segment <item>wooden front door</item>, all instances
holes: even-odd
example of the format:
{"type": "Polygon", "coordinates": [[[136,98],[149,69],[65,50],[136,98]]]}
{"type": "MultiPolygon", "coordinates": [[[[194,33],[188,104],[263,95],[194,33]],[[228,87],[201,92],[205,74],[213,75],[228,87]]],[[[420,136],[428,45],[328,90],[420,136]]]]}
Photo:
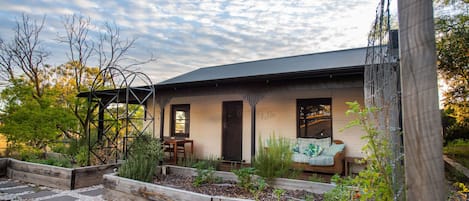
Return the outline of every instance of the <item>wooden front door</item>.
{"type": "Polygon", "coordinates": [[[223,102],[222,119],[222,155],[224,160],[233,161],[242,161],[242,121],[243,101],[229,101],[227,102],[223,102]]]}

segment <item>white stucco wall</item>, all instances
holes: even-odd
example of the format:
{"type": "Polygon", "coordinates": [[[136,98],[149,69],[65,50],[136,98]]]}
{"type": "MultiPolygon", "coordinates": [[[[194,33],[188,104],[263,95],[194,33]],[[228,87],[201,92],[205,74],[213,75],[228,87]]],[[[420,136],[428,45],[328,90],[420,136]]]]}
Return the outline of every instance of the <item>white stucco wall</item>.
{"type": "Polygon", "coordinates": [[[341,131],[354,117],[345,115],[345,112],[348,108],[345,102],[352,101],[357,101],[363,104],[363,88],[345,88],[341,89],[318,89],[305,93],[305,91],[281,92],[269,94],[257,104],[257,117],[256,121],[257,129],[256,135],[261,135],[264,140],[275,133],[275,135],[295,139],[297,134],[296,109],[296,99],[321,98],[332,98],[333,139],[343,140],[346,146],[348,156],[362,156],[361,147],[365,144],[360,138],[363,134],[360,128],[352,128],[341,131]]]}
{"type": "MultiPolygon", "coordinates": [[[[341,87],[325,89],[303,87],[292,89],[273,90],[264,95],[263,99],[257,104],[256,133],[256,140],[260,135],[264,139],[273,134],[293,139],[296,139],[296,100],[310,98],[332,98],[333,138],[343,140],[346,145],[346,154],[349,156],[362,156],[361,148],[364,144],[360,138],[364,133],[358,128],[353,128],[340,132],[348,122],[355,118],[344,115],[347,108],[345,102],[358,100],[363,105],[363,87],[353,86],[350,87],[342,86],[341,87]]],[[[172,104],[190,104],[190,139],[194,139],[194,152],[198,158],[205,158],[211,156],[221,157],[222,135],[222,101],[243,101],[243,154],[242,159],[248,162],[250,161],[251,140],[250,121],[251,116],[249,103],[245,100],[243,100],[244,94],[232,94],[228,95],[212,95],[196,96],[172,98],[170,102],[165,106],[164,136],[170,136],[170,109],[172,104]]],[[[160,110],[158,105],[155,110],[155,115],[156,119],[155,124],[155,135],[159,137],[160,123],[160,110]]],[[[151,105],[148,105],[150,111],[152,111],[151,105]]]]}

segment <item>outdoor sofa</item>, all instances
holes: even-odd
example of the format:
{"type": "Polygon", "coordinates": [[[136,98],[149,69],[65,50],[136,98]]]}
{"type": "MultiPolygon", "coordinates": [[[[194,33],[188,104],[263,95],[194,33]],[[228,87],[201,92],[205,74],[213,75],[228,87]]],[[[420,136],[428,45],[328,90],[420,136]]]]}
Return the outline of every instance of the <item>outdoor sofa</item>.
{"type": "Polygon", "coordinates": [[[337,174],[341,174],[344,172],[345,144],[340,140],[333,140],[331,144],[331,138],[324,138],[320,139],[310,138],[297,138],[297,141],[294,145],[293,152],[293,168],[299,170],[315,172],[322,173],[337,174]]]}

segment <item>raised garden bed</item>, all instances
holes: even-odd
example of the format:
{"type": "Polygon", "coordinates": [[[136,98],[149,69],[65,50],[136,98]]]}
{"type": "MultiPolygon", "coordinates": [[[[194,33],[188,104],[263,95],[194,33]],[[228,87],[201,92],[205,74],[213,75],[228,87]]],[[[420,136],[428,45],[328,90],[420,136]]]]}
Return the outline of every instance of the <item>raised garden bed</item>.
{"type": "Polygon", "coordinates": [[[3,169],[0,169],[0,174],[6,171],[6,176],[12,179],[20,180],[26,182],[47,186],[55,188],[71,190],[95,185],[102,183],[102,175],[113,172],[120,164],[112,164],[95,166],[91,166],[75,168],[66,168],[34,163],[16,160],[17,159],[5,158],[0,161],[0,168],[3,167],[3,169]]]}
{"type": "Polygon", "coordinates": [[[8,158],[0,158],[0,175],[1,177],[6,176],[7,172],[7,168],[8,162],[9,161],[8,158]]]}
{"type": "MultiPolygon", "coordinates": [[[[156,179],[154,183],[147,183],[120,177],[115,174],[110,174],[104,175],[104,193],[103,197],[108,200],[250,200],[254,199],[251,193],[235,185],[237,178],[233,173],[217,171],[213,174],[224,182],[215,184],[204,184],[198,187],[191,186],[193,177],[197,175],[196,169],[176,166],[162,166],[161,170],[162,174],[156,179]]],[[[328,191],[335,186],[330,184],[280,178],[269,181],[269,187],[260,194],[260,200],[278,200],[273,191],[276,189],[284,189],[285,192],[281,200],[302,200],[306,196],[314,200],[321,200],[323,193],[328,191]]]]}

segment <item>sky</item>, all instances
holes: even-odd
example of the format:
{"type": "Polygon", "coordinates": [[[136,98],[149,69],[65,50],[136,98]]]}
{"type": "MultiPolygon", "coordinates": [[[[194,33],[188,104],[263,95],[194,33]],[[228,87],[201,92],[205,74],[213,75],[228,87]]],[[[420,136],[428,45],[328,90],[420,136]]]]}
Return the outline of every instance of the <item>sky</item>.
{"type": "Polygon", "coordinates": [[[59,65],[67,61],[66,46],[57,42],[58,35],[64,35],[63,20],[65,16],[74,14],[90,17],[92,24],[100,26],[107,22],[116,24],[120,29],[121,37],[138,39],[129,53],[130,57],[142,61],[154,56],[157,60],[140,66],[136,69],[146,74],[156,83],[199,68],[234,63],[280,57],[361,47],[367,46],[367,36],[375,16],[378,0],[248,0],[120,0],[114,1],[68,0],[0,0],[0,38],[7,40],[11,38],[16,21],[20,19],[22,14],[28,15],[33,19],[41,20],[45,15],[45,25],[40,37],[44,46],[51,54],[46,63],[53,65],[59,65]]]}

